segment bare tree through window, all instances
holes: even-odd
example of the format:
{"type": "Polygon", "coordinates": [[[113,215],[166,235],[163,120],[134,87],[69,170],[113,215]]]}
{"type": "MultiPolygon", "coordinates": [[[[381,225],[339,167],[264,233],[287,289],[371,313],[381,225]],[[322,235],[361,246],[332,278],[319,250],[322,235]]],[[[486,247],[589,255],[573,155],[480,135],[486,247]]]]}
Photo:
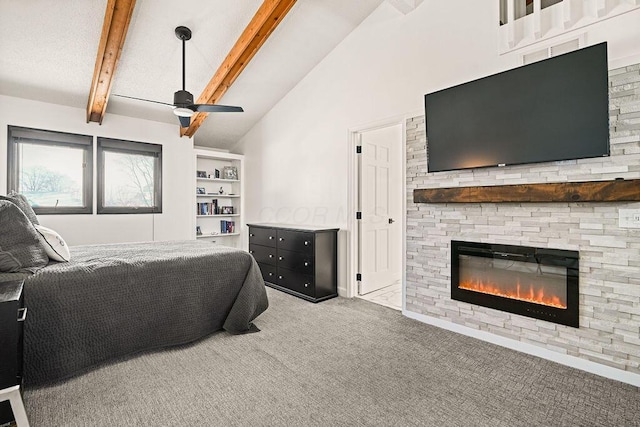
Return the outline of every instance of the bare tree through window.
{"type": "Polygon", "coordinates": [[[154,206],[154,172],[154,157],[145,155],[121,153],[117,152],[105,152],[105,206],[148,207],[154,206]]]}
{"type": "Polygon", "coordinates": [[[82,206],[83,170],[84,166],[83,149],[55,146],[48,146],[41,144],[21,144],[21,168],[19,172],[19,191],[24,194],[35,207],[46,206],[52,207],[63,206],[82,206]]]}
{"type": "Polygon", "coordinates": [[[162,213],[162,145],[105,138],[98,137],[97,141],[98,151],[98,213],[162,213]]]}

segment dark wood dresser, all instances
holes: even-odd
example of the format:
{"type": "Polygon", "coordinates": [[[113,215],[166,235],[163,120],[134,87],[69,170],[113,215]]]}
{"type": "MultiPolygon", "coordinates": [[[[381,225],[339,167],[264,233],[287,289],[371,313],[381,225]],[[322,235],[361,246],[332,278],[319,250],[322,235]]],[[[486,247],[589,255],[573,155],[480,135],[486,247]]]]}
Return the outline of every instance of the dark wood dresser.
{"type": "Polygon", "coordinates": [[[249,224],[249,251],[259,264],[265,282],[269,286],[315,303],[337,296],[337,228],[325,228],[309,226],[273,224],[249,224]]]}

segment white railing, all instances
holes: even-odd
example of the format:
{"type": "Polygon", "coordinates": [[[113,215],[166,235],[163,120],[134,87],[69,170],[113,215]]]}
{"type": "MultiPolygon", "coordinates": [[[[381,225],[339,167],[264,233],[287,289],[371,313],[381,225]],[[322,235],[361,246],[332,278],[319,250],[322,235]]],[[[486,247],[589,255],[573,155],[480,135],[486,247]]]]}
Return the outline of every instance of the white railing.
{"type": "Polygon", "coordinates": [[[599,21],[640,8],[640,0],[563,0],[557,3],[553,0],[500,0],[500,41],[499,50],[501,54],[525,47],[546,39],[593,24],[599,21]]]}

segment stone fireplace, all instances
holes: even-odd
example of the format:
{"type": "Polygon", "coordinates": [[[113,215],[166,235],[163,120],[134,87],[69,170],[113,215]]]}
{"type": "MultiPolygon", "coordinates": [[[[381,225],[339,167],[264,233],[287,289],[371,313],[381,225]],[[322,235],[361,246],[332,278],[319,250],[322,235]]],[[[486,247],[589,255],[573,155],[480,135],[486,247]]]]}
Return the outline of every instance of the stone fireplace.
{"type": "MultiPolygon", "coordinates": [[[[590,202],[414,203],[414,189],[432,189],[569,182],[628,180],[640,178],[640,125],[636,116],[639,111],[640,83],[628,83],[640,70],[640,64],[610,70],[610,157],[428,174],[424,115],[406,120],[406,302],[405,315],[419,320],[472,335],[495,337],[494,342],[508,340],[517,349],[536,348],[543,352],[561,357],[574,357],[619,372],[618,378],[629,376],[640,377],[640,230],[621,227],[619,209],[640,209],[640,202],[590,202]],[[578,327],[501,310],[489,306],[461,300],[452,294],[452,256],[454,240],[493,245],[505,245],[579,252],[578,327]]],[[[500,266],[499,258],[494,258],[494,266],[500,266]]]]}
{"type": "Polygon", "coordinates": [[[451,299],[457,300],[578,328],[578,285],[579,259],[578,252],[572,251],[509,245],[457,241],[451,241],[451,299]]]}

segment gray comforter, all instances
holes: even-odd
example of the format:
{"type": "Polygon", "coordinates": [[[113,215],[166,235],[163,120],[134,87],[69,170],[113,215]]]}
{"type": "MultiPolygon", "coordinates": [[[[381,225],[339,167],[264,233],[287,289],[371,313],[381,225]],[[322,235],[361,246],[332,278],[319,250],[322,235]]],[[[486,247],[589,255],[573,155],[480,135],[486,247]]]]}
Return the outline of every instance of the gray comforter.
{"type": "Polygon", "coordinates": [[[264,283],[255,260],[246,252],[202,242],[186,241],[80,246],[71,248],[72,259],[70,263],[53,263],[25,279],[24,295],[28,312],[24,337],[24,376],[26,384],[37,384],[62,379],[106,361],[144,350],[191,342],[222,328],[234,334],[258,330],[251,323],[268,305],[264,283]]]}

